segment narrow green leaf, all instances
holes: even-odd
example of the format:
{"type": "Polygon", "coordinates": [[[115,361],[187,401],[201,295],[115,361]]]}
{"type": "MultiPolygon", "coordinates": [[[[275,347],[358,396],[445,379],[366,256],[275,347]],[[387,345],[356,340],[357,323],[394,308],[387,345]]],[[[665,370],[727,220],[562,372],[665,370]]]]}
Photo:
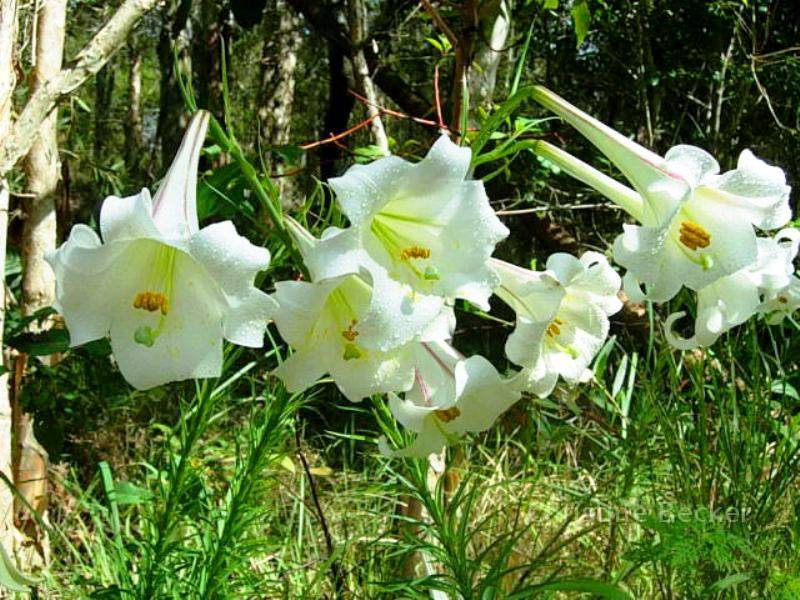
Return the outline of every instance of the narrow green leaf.
{"type": "Polygon", "coordinates": [[[751,573],[743,572],[731,575],[717,581],[708,587],[707,593],[716,593],[734,587],[751,579],[751,573]]]}
{"type": "MultiPolygon", "coordinates": [[[[513,96],[517,91],[519,87],[528,51],[532,36],[535,21],[532,20],[530,25],[515,68],[515,73],[513,83],[510,91],[510,95],[513,96]]],[[[546,4],[551,0],[545,0],[545,8],[547,8],[546,4]]],[[[557,6],[558,0],[555,0],[557,6]]]]}
{"type": "Polygon", "coordinates": [[[512,95],[501,104],[491,115],[485,122],[471,146],[473,157],[473,167],[483,147],[490,140],[493,133],[502,125],[503,121],[511,115],[521,103],[532,95],[535,89],[534,86],[525,86],[512,95]]]}
{"type": "Polygon", "coordinates": [[[770,391],[775,394],[786,396],[795,400],[800,401],[800,395],[795,387],[785,381],[776,381],[771,384],[770,391]]]}
{"type": "Polygon", "coordinates": [[[630,596],[620,588],[614,585],[590,579],[577,579],[573,580],[565,580],[557,581],[531,586],[530,591],[571,591],[589,593],[611,600],[631,600],[630,596]]]}
{"type": "Polygon", "coordinates": [[[8,345],[30,356],[43,356],[62,352],[66,352],[69,348],[69,335],[67,331],[63,329],[52,329],[47,331],[39,333],[23,333],[8,340],[8,345]]]}
{"type": "Polygon", "coordinates": [[[39,580],[25,574],[18,570],[13,560],[8,554],[3,546],[0,544],[0,588],[4,588],[13,592],[28,593],[31,591],[30,586],[37,584],[39,580]]]}
{"type": "Polygon", "coordinates": [[[580,46],[584,41],[588,33],[591,20],[591,13],[585,0],[577,2],[573,5],[571,12],[577,39],[577,45],[580,46]]]}

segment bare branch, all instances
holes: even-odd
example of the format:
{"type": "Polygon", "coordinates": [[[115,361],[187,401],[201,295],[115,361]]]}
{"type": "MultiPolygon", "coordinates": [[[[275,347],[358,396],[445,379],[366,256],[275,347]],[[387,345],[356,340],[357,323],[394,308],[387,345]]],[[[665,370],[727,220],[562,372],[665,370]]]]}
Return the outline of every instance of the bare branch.
{"type": "Polygon", "coordinates": [[[106,24],[79,53],[69,67],[61,70],[57,75],[37,89],[30,98],[15,123],[8,137],[0,143],[0,176],[8,172],[29,150],[42,123],[60,100],[72,92],[103,67],[115,51],[122,46],[130,32],[143,16],[163,0],[126,0],[106,24]]]}

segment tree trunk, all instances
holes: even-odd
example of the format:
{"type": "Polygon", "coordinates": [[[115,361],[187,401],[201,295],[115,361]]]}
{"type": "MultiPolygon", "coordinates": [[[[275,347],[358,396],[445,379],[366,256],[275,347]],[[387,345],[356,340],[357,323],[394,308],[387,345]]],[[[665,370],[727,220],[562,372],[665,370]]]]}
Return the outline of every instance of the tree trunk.
{"type": "Polygon", "coordinates": [[[110,129],[109,123],[112,112],[112,107],[116,74],[116,67],[112,59],[95,76],[94,134],[93,147],[93,158],[96,163],[103,163],[110,129]]]}
{"type": "MultiPolygon", "coordinates": [[[[60,174],[60,166],[57,141],[57,107],[44,121],[24,163],[28,190],[33,196],[25,199],[22,244],[23,277],[22,282],[22,311],[26,317],[52,304],[55,298],[55,280],[53,272],[44,260],[45,253],[56,249],[56,197],[60,174]]],[[[30,505],[40,513],[44,513],[47,501],[47,479],[48,455],[34,437],[32,417],[24,412],[15,394],[13,406],[14,420],[14,464],[15,484],[24,501],[18,500],[16,512],[29,527],[20,527],[28,533],[35,532],[35,519],[27,515],[26,505],[30,505]]],[[[35,63],[29,82],[33,93],[60,72],[62,64],[65,26],[66,0],[49,0],[41,5],[37,15],[37,38],[35,63]]],[[[34,322],[32,329],[40,328],[34,322]]]]}
{"type": "MultiPolygon", "coordinates": [[[[14,66],[17,19],[17,9],[16,0],[0,0],[0,139],[4,138],[11,126],[12,96],[16,83],[16,78],[14,66]]],[[[8,373],[0,375],[0,471],[9,481],[13,480],[11,441],[12,417],[8,389],[8,373]]],[[[5,274],[4,270],[6,250],[9,198],[9,191],[2,173],[0,176],[0,266],[3,270],[2,290],[0,288],[0,343],[2,339],[6,303],[5,298],[5,274]]],[[[10,552],[13,544],[13,495],[9,487],[0,481],[0,541],[5,549],[10,552]]],[[[0,358],[4,359],[4,353],[0,358]]]]}
{"type": "MultiPolygon", "coordinates": [[[[298,59],[297,54],[301,42],[300,17],[286,5],[285,0],[276,0],[265,12],[263,22],[264,42],[262,47],[258,96],[258,115],[261,140],[265,147],[275,147],[289,144],[291,139],[291,128],[292,110],[295,92],[295,73],[298,59]],[[273,16],[277,18],[277,33],[274,28],[273,16]]],[[[280,177],[277,181],[283,206],[289,209],[291,202],[291,177],[280,177]]],[[[282,162],[274,152],[270,152],[267,167],[271,171],[281,172],[282,162]]]]}
{"type": "Polygon", "coordinates": [[[477,51],[470,74],[469,85],[469,94],[472,105],[476,108],[488,109],[491,105],[493,94],[496,84],[498,68],[504,55],[511,26],[511,15],[507,0],[501,0],[495,12],[491,13],[485,23],[481,23],[481,29],[485,32],[481,39],[486,40],[477,51]]]}
{"type": "Polygon", "coordinates": [[[137,180],[141,174],[142,160],[142,150],[144,145],[142,109],[142,60],[141,49],[135,41],[129,46],[128,109],[128,125],[130,129],[130,135],[126,148],[126,155],[125,159],[128,172],[137,180]]]}
{"type": "Polygon", "coordinates": [[[276,146],[288,144],[291,138],[291,120],[295,89],[295,72],[297,64],[297,51],[301,43],[300,19],[286,4],[285,0],[275,0],[273,9],[265,14],[264,27],[264,43],[262,49],[258,115],[260,123],[261,136],[267,146],[276,146]],[[272,16],[278,16],[278,31],[274,32],[269,21],[272,16]]]}
{"type": "MultiPolygon", "coordinates": [[[[327,109],[324,122],[324,129],[321,135],[321,139],[346,130],[354,103],[352,96],[348,92],[348,81],[344,70],[345,60],[344,51],[336,44],[329,42],[328,47],[329,77],[329,96],[327,109]]],[[[320,149],[319,155],[321,179],[325,181],[338,174],[336,163],[342,155],[342,150],[335,144],[324,144],[320,149]]]]}
{"type": "Polygon", "coordinates": [[[160,163],[164,166],[170,163],[180,143],[183,130],[188,122],[188,118],[175,73],[174,46],[184,73],[191,74],[190,42],[191,38],[191,23],[189,19],[191,0],[181,0],[168,3],[162,10],[162,24],[158,46],[158,56],[161,74],[160,81],[160,107],[156,135],[157,145],[160,151],[160,163]]]}
{"type": "Polygon", "coordinates": [[[199,9],[199,19],[200,27],[193,37],[194,44],[192,62],[197,75],[196,89],[198,105],[211,111],[220,122],[224,121],[223,83],[222,64],[224,43],[224,58],[229,70],[231,53],[231,12],[227,0],[202,0],[199,9]]]}
{"type": "Polygon", "coordinates": [[[367,61],[363,49],[363,45],[367,40],[367,10],[363,0],[348,0],[348,18],[352,48],[350,57],[356,91],[367,100],[366,108],[368,117],[372,119],[370,127],[375,143],[386,155],[389,151],[388,139],[381,119],[378,101],[374,86],[370,75],[367,61]]]}

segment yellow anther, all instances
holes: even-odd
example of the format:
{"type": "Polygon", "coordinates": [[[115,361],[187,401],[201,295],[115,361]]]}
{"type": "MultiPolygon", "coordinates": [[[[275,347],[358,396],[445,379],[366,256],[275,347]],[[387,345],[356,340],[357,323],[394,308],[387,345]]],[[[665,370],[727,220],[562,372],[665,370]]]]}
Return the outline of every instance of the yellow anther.
{"type": "Polygon", "coordinates": [[[341,332],[343,337],[349,342],[354,342],[359,335],[359,332],[354,329],[355,325],[357,324],[357,320],[353,319],[350,323],[346,329],[341,332]]]}
{"type": "Polygon", "coordinates": [[[549,324],[547,328],[546,332],[549,337],[554,338],[560,335],[561,331],[561,326],[564,322],[557,318],[549,324]]]}
{"type": "Polygon", "coordinates": [[[429,248],[422,247],[418,246],[412,246],[402,250],[400,253],[400,260],[421,259],[426,259],[430,258],[431,252],[429,248]]]}
{"type": "Polygon", "coordinates": [[[779,296],[777,299],[779,303],[784,304],[788,304],[788,298],[787,298],[784,296],[779,296]]]}
{"type": "Polygon", "coordinates": [[[461,411],[456,407],[454,406],[447,409],[439,410],[434,411],[434,415],[443,422],[447,423],[452,421],[457,418],[461,415],[461,411]]]}
{"type": "Polygon", "coordinates": [[[709,246],[711,241],[711,234],[701,226],[691,221],[683,221],[680,223],[679,236],[679,241],[684,245],[692,250],[696,250],[699,248],[705,248],[709,246]]]}
{"type": "Polygon", "coordinates": [[[141,292],[136,294],[133,304],[134,308],[146,310],[150,312],[160,311],[162,315],[166,315],[169,311],[169,302],[167,298],[164,294],[157,292],[141,292]]]}

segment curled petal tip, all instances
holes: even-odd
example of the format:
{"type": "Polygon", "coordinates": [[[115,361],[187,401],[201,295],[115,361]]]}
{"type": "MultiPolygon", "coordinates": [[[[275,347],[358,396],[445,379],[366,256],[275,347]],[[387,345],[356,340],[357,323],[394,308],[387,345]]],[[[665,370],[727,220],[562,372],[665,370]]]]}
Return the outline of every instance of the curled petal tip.
{"type": "Polygon", "coordinates": [[[152,213],[153,219],[160,230],[168,237],[187,237],[199,230],[196,202],[197,172],[201,153],[211,115],[208,111],[200,110],[195,113],[188,126],[180,146],[166,175],[154,195],[152,213]]]}

